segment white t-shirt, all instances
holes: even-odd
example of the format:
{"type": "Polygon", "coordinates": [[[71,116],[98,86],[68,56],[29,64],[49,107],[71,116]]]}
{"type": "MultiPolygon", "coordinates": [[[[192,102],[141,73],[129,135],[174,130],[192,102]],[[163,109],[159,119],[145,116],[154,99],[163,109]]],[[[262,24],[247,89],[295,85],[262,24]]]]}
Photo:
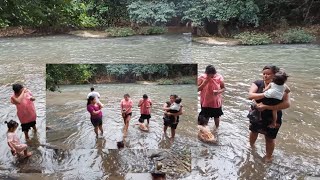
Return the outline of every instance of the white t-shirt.
{"type": "Polygon", "coordinates": [[[94,96],[96,100],[97,103],[100,103],[99,97],[100,99],[100,94],[98,92],[94,91],[93,91],[91,92],[87,95],[87,100],[90,96],[94,96]]]}
{"type": "Polygon", "coordinates": [[[174,102],[170,107],[170,110],[174,110],[179,111],[181,107],[181,104],[178,104],[174,102]]]}
{"type": "Polygon", "coordinates": [[[264,96],[267,98],[274,98],[280,100],[282,100],[284,93],[287,87],[284,83],[284,85],[278,85],[272,82],[270,83],[271,85],[270,89],[268,89],[268,90],[264,92],[264,96]]]}

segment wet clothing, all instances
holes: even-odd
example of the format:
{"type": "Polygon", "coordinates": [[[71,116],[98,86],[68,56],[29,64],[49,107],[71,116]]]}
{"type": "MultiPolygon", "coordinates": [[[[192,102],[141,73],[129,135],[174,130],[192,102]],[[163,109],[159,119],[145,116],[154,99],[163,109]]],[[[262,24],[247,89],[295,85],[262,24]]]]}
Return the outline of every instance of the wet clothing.
{"type": "Polygon", "coordinates": [[[101,126],[102,124],[102,117],[100,118],[91,119],[91,122],[94,127],[101,126]]]}
{"type": "Polygon", "coordinates": [[[139,117],[139,122],[142,123],[143,123],[145,119],[150,119],[151,117],[151,115],[149,114],[141,114],[140,119],[139,117]]]}
{"type": "Polygon", "coordinates": [[[22,130],[23,132],[28,131],[30,131],[28,130],[36,125],[36,121],[32,121],[34,122],[30,122],[25,124],[21,124],[22,130]]]}
{"type": "MultiPolygon", "coordinates": [[[[32,95],[32,93],[28,90],[22,95],[23,97],[20,103],[19,104],[15,104],[17,109],[17,115],[19,119],[21,124],[25,124],[33,122],[35,125],[36,123],[36,112],[35,107],[33,101],[31,101],[32,95]]],[[[11,101],[14,105],[13,101],[13,97],[17,98],[17,97],[14,93],[11,97],[11,101]]],[[[23,125],[25,126],[24,130],[30,129],[31,128],[26,128],[30,125],[23,125]]]]}
{"type": "Polygon", "coordinates": [[[210,118],[214,117],[215,118],[219,118],[222,114],[223,116],[223,112],[221,107],[219,108],[202,107],[201,108],[201,112],[199,113],[198,120],[198,125],[208,125],[208,122],[210,118]],[[204,117],[201,117],[202,116],[204,117]]]}
{"type": "Polygon", "coordinates": [[[152,104],[152,101],[148,98],[149,99],[144,100],[146,99],[141,99],[139,102],[140,105],[141,103],[140,108],[140,112],[141,114],[150,115],[151,113],[151,112],[150,108],[152,104]]]}
{"type": "MultiPolygon", "coordinates": [[[[273,119],[272,110],[265,110],[261,112],[261,120],[255,121],[251,121],[250,124],[249,128],[252,132],[265,134],[265,136],[271,139],[275,139],[279,130],[280,127],[276,128],[269,128],[268,126],[272,123],[273,119]]],[[[255,101],[258,103],[263,102],[261,103],[266,104],[270,105],[275,103],[279,100],[271,98],[270,98],[264,98],[260,100],[255,101]]],[[[258,89],[256,93],[262,93],[265,86],[264,81],[262,80],[258,80],[254,82],[257,85],[258,89]]],[[[278,111],[277,114],[277,124],[282,124],[282,111],[278,111]]]]}
{"type": "MultiPolygon", "coordinates": [[[[201,90],[200,95],[200,103],[202,107],[216,108],[220,108],[222,105],[222,95],[220,94],[214,95],[214,90],[219,90],[221,89],[220,86],[224,79],[219,73],[215,74],[213,78],[211,78],[207,85],[201,90]]],[[[203,74],[198,77],[198,81],[203,81],[207,78],[207,74],[203,74]]]]}
{"type": "Polygon", "coordinates": [[[87,106],[87,110],[90,114],[91,115],[90,119],[98,119],[102,118],[102,111],[101,111],[97,114],[93,114],[94,111],[99,111],[100,109],[100,107],[96,104],[92,105],[94,104],[90,104],[88,105],[87,106]]]}
{"type": "Polygon", "coordinates": [[[121,109],[121,110],[125,110],[126,111],[126,115],[129,115],[127,114],[132,113],[132,111],[133,103],[131,99],[130,98],[127,102],[125,99],[122,99],[120,103],[121,109]]]}
{"type": "MultiPolygon", "coordinates": [[[[163,118],[164,122],[164,126],[168,126],[173,129],[176,129],[179,122],[179,116],[177,116],[176,123],[174,123],[174,116],[172,115],[168,116],[166,115],[165,114],[163,118]]],[[[180,108],[179,109],[179,110],[169,110],[166,112],[174,113],[178,113],[180,110],[181,109],[182,105],[180,104],[178,104],[180,108]]],[[[167,102],[167,107],[170,107],[171,109],[171,104],[167,102]]],[[[175,104],[174,102],[173,104],[175,104]]]]}
{"type": "Polygon", "coordinates": [[[17,153],[19,153],[27,149],[27,144],[24,144],[20,143],[20,141],[17,135],[15,134],[17,133],[12,132],[8,132],[7,135],[7,140],[8,144],[10,142],[15,150],[16,150],[17,153]]]}

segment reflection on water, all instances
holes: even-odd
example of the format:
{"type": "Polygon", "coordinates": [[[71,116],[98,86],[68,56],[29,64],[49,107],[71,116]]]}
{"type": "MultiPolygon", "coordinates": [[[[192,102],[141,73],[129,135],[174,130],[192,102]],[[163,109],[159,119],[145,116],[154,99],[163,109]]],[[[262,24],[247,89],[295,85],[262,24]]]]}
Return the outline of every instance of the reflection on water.
{"type": "MultiPolygon", "coordinates": [[[[68,86],[61,86],[61,93],[57,92],[47,92],[47,125],[53,129],[47,132],[47,143],[56,147],[73,148],[84,148],[88,149],[95,148],[117,149],[116,142],[122,140],[122,131],[124,124],[120,112],[120,102],[125,93],[129,93],[133,102],[133,113],[129,126],[128,135],[125,139],[126,148],[145,149],[150,149],[167,148],[171,146],[163,135],[163,113],[162,108],[164,103],[169,100],[170,94],[178,94],[183,100],[182,102],[185,113],[179,118],[181,119],[176,132],[176,143],[185,144],[185,146],[192,143],[186,143],[186,139],[191,142],[195,140],[196,124],[194,120],[197,115],[196,109],[197,100],[196,85],[171,85],[165,86],[129,84],[107,84],[105,85],[99,85],[95,88],[101,95],[100,101],[106,106],[103,109],[103,119],[104,137],[96,139],[90,119],[90,116],[86,109],[86,97],[90,89],[90,85],[68,86]],[[150,129],[148,133],[140,131],[137,125],[140,114],[140,110],[137,106],[139,101],[144,93],[147,93],[153,104],[150,122],[150,129]]],[[[170,127],[167,132],[170,134],[170,127]]]]}
{"type": "MultiPolygon", "coordinates": [[[[312,179],[308,176],[320,176],[320,155],[319,151],[320,119],[320,81],[320,47],[315,45],[279,45],[257,46],[250,47],[246,46],[227,47],[221,46],[209,46],[191,43],[180,36],[152,36],[106,39],[90,39],[67,36],[58,36],[27,38],[8,38],[0,39],[0,67],[1,85],[0,96],[2,104],[0,114],[2,122],[8,118],[15,117],[15,108],[8,103],[8,96],[11,92],[10,87],[3,86],[17,80],[25,80],[32,91],[37,91],[37,94],[44,95],[44,82],[40,80],[45,71],[45,63],[106,63],[110,62],[119,63],[168,63],[177,62],[186,63],[195,62],[199,63],[199,72],[202,72],[206,65],[213,64],[224,77],[227,89],[224,95],[224,114],[221,124],[217,133],[219,141],[217,146],[203,144],[196,140],[196,133],[194,127],[186,127],[186,132],[178,126],[178,137],[173,147],[182,145],[192,147],[193,157],[191,174],[181,179],[301,179],[312,179]],[[270,164],[262,163],[261,158],[265,153],[264,139],[261,135],[256,144],[256,150],[252,151],[248,144],[248,121],[246,117],[248,106],[246,98],[248,89],[251,83],[260,77],[262,67],[270,62],[286,69],[290,76],[288,82],[292,92],[291,96],[292,104],[291,108],[285,111],[283,124],[278,135],[274,161],[270,164]]],[[[46,168],[45,172],[61,171],[48,176],[54,179],[65,177],[73,177],[75,170],[69,172],[63,164],[68,164],[69,161],[74,162],[77,158],[72,158],[68,161],[61,161],[60,165],[49,159],[52,148],[48,152],[48,157],[42,154],[47,151],[42,147],[34,146],[42,153],[35,157],[34,161],[41,162],[48,159],[50,163],[41,163],[39,169],[46,168]]],[[[21,166],[15,164],[16,160],[12,159],[5,141],[6,126],[1,125],[0,172],[20,172],[21,166]]],[[[91,126],[87,115],[83,114],[78,121],[65,122],[69,132],[75,132],[79,126],[86,130],[91,126]]],[[[64,117],[71,112],[78,114],[84,111],[79,106],[84,100],[80,98],[78,102],[74,101],[67,104],[69,108],[61,112],[54,112],[59,117],[64,117]]],[[[88,166],[99,167],[89,158],[90,165],[86,163],[80,171],[87,172],[94,177],[101,175],[105,177],[123,179],[125,175],[120,176],[104,174],[100,172],[93,173],[88,166]]],[[[44,120],[44,97],[40,96],[37,101],[39,126],[44,120]]],[[[95,141],[88,140],[88,145],[76,144],[71,142],[71,144],[88,148],[97,147],[109,147],[114,146],[102,140],[95,145],[95,141]]],[[[60,132],[62,137],[68,138],[89,136],[93,135],[93,131],[86,131],[89,133],[83,135],[60,132]]],[[[160,138],[154,135],[152,140],[148,141],[147,147],[165,147],[154,142],[160,138]]],[[[35,179],[44,175],[32,174],[23,174],[19,177],[31,177],[35,179]]],[[[117,115],[118,112],[112,112],[108,106],[105,110],[106,118],[110,114],[117,115]]],[[[132,140],[131,144],[143,146],[146,141],[142,139],[141,144],[136,140],[132,140]]],[[[113,120],[113,124],[120,124],[116,133],[121,133],[120,120],[113,120]]],[[[136,128],[130,127],[131,134],[143,134],[135,132],[136,128]]],[[[51,122],[64,121],[70,117],[63,119],[55,119],[51,122]]],[[[63,148],[63,144],[57,138],[57,145],[63,148]]],[[[39,142],[43,142],[43,137],[39,131],[39,142]]],[[[93,154],[91,158],[98,157],[95,162],[102,158],[93,154]]],[[[85,97],[86,93],[78,94],[79,97],[85,97]]],[[[160,125],[152,128],[157,131],[160,125]]],[[[141,96],[142,92],[136,95],[141,96]]],[[[23,138],[20,132],[19,137],[23,138]]]]}

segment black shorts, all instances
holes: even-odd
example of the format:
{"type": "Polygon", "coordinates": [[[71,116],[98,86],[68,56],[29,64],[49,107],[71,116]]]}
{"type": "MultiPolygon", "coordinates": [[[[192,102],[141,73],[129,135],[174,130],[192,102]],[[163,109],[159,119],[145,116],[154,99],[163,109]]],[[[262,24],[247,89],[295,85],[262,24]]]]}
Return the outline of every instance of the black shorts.
{"type": "Polygon", "coordinates": [[[22,130],[23,132],[27,131],[28,132],[30,128],[35,126],[36,125],[36,121],[32,121],[34,122],[24,123],[26,124],[21,124],[22,130]]]}
{"type": "Polygon", "coordinates": [[[102,117],[100,118],[91,119],[91,122],[94,127],[101,126],[102,124],[102,117]]]}
{"type": "Polygon", "coordinates": [[[164,126],[168,126],[173,129],[176,129],[179,122],[179,117],[178,115],[176,123],[174,123],[174,118],[166,116],[162,119],[164,120],[164,126]]]}
{"type": "Polygon", "coordinates": [[[140,119],[139,117],[139,122],[142,123],[143,123],[145,119],[150,119],[151,117],[151,115],[149,114],[141,114],[140,119]]]}
{"type": "Polygon", "coordinates": [[[271,139],[276,139],[276,137],[281,126],[282,122],[282,112],[280,111],[278,111],[277,116],[277,124],[280,124],[280,127],[276,128],[271,128],[267,127],[272,123],[272,111],[268,110],[267,110],[262,113],[262,120],[259,122],[254,123],[250,123],[249,130],[255,133],[259,133],[263,134],[267,137],[271,139]]]}
{"type": "Polygon", "coordinates": [[[202,115],[207,118],[209,117],[210,118],[215,117],[213,118],[218,118],[222,115],[223,115],[222,107],[218,108],[202,107],[201,106],[201,111],[199,115],[202,115]]]}

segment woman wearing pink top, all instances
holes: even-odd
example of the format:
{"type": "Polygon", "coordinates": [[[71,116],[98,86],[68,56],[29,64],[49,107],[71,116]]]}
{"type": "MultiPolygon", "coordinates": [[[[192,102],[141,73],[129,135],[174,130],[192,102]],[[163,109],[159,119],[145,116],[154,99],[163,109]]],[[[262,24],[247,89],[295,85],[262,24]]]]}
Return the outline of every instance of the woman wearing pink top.
{"type": "Polygon", "coordinates": [[[149,120],[151,117],[150,113],[151,114],[150,110],[152,105],[151,99],[148,98],[147,94],[144,94],[142,99],[140,99],[138,106],[139,108],[140,106],[140,111],[141,115],[139,119],[140,124],[141,123],[144,123],[144,120],[147,119],[147,125],[149,125],[149,120]]]}
{"type": "Polygon", "coordinates": [[[32,127],[36,133],[36,112],[35,107],[33,102],[35,99],[27,88],[25,88],[20,84],[13,84],[12,88],[13,88],[14,93],[11,97],[11,103],[16,105],[17,111],[17,115],[20,121],[22,127],[22,131],[24,132],[26,140],[29,140],[28,130],[32,127]]]}
{"type": "Polygon", "coordinates": [[[124,127],[124,136],[128,135],[127,134],[128,129],[129,125],[129,121],[130,121],[132,115],[132,111],[133,103],[131,99],[130,98],[129,94],[126,94],[125,93],[123,101],[122,99],[120,104],[121,108],[121,111],[125,126],[124,127]]]}
{"type": "Polygon", "coordinates": [[[88,100],[87,101],[87,110],[90,114],[90,118],[91,122],[94,127],[94,131],[96,135],[97,139],[98,137],[98,129],[99,129],[101,133],[101,137],[103,135],[102,118],[102,108],[101,103],[97,103],[97,98],[96,100],[95,96],[89,96],[88,100]]]}
{"type": "Polygon", "coordinates": [[[201,111],[199,115],[199,116],[203,116],[206,118],[198,118],[198,124],[203,126],[207,125],[210,118],[214,116],[215,125],[218,129],[220,120],[220,116],[223,115],[222,108],[222,95],[221,95],[224,91],[225,89],[224,80],[222,76],[216,72],[216,70],[213,65],[208,65],[205,70],[205,74],[200,75],[198,79],[198,91],[200,91],[200,97],[201,111]]]}

